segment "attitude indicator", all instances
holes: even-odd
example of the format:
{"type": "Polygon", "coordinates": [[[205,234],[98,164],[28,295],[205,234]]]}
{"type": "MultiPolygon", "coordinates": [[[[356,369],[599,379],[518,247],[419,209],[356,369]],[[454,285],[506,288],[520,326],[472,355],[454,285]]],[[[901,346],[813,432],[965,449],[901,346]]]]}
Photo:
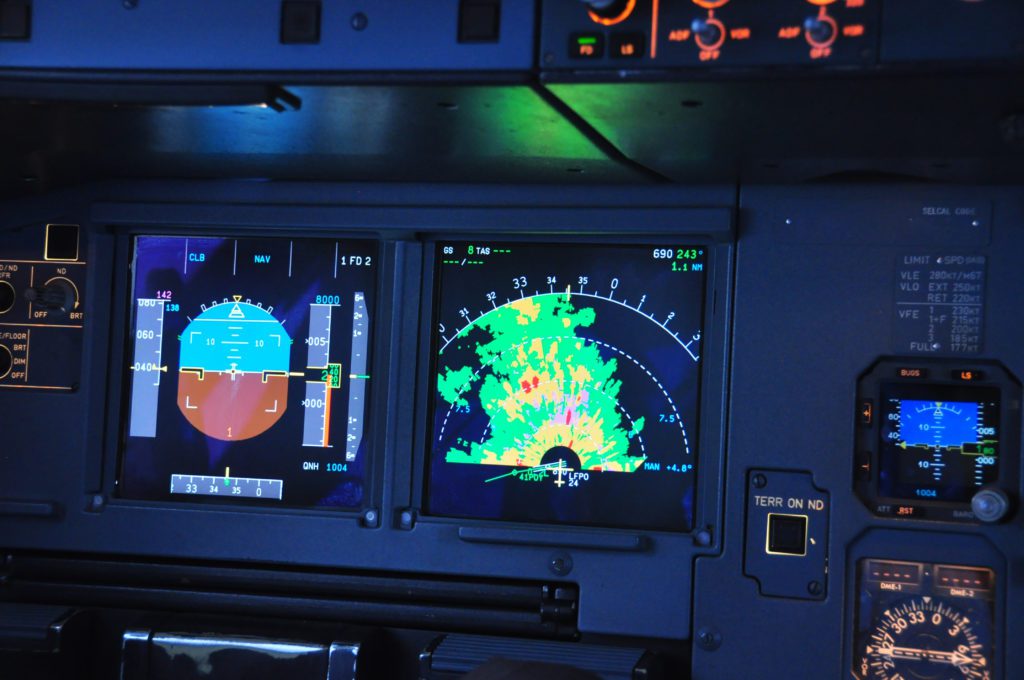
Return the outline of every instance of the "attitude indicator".
{"type": "Polygon", "coordinates": [[[881,494],[894,498],[933,500],[967,501],[982,487],[994,483],[998,476],[999,452],[999,410],[997,394],[985,388],[976,388],[963,393],[979,398],[969,401],[961,397],[957,399],[917,399],[914,389],[893,386],[883,403],[879,487],[881,494]]]}
{"type": "Polygon", "coordinates": [[[197,429],[211,437],[224,440],[243,440],[262,434],[279,420],[287,408],[289,362],[291,339],[282,325],[271,313],[273,309],[242,299],[241,294],[209,306],[203,305],[202,312],[182,331],[179,365],[178,406],[184,416],[197,429]]]}

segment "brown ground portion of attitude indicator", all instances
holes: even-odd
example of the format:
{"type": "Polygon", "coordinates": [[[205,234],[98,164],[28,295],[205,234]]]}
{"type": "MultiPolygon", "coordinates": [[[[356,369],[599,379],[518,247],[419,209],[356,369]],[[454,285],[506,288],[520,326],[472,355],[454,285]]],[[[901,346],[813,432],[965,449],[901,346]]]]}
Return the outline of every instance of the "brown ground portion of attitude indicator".
{"type": "Polygon", "coordinates": [[[210,437],[227,441],[235,441],[251,438],[263,433],[276,423],[284,413],[287,404],[288,378],[284,375],[267,375],[248,373],[206,372],[201,381],[198,372],[182,371],[179,375],[177,404],[182,413],[193,426],[210,437]]]}

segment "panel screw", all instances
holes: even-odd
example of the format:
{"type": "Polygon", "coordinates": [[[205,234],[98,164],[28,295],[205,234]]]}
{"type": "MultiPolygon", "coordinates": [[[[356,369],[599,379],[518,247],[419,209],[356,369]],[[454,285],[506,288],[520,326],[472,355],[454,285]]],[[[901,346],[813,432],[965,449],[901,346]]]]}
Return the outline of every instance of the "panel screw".
{"type": "Polygon", "coordinates": [[[549,559],[549,568],[556,576],[566,576],[573,570],[573,561],[570,555],[564,552],[560,552],[552,555],[549,559]]]}
{"type": "Polygon", "coordinates": [[[697,545],[702,546],[706,546],[710,545],[712,541],[712,537],[711,532],[707,529],[700,529],[694,536],[694,541],[697,545]]]}
{"type": "Polygon", "coordinates": [[[103,496],[99,494],[96,494],[91,497],[89,502],[91,510],[96,511],[101,510],[105,503],[105,500],[103,496]]]}
{"type": "Polygon", "coordinates": [[[752,485],[756,488],[760,489],[765,487],[767,483],[767,479],[766,476],[760,473],[758,473],[752,476],[752,485]]]}
{"type": "Polygon", "coordinates": [[[368,24],[368,17],[363,12],[358,12],[351,17],[351,27],[357,31],[361,31],[367,28],[368,24]]]}
{"type": "Polygon", "coordinates": [[[722,635],[717,631],[710,628],[702,628],[697,632],[696,639],[697,643],[700,648],[706,651],[713,651],[719,648],[722,643],[722,635]]]}
{"type": "Polygon", "coordinates": [[[808,583],[807,587],[808,593],[814,596],[818,596],[822,594],[823,590],[823,586],[821,582],[813,580],[808,583]]]}
{"type": "Polygon", "coordinates": [[[408,529],[412,529],[415,521],[415,516],[412,510],[402,510],[400,514],[400,528],[408,530],[408,529]]]}
{"type": "Polygon", "coordinates": [[[372,528],[378,526],[378,512],[374,509],[366,509],[362,516],[362,522],[364,526],[372,528]]]}

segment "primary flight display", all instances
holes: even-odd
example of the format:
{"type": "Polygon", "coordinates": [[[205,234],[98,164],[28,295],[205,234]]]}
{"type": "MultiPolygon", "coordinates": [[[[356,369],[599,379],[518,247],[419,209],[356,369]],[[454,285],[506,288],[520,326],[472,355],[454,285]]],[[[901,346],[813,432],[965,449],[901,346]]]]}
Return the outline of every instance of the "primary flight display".
{"type": "Polygon", "coordinates": [[[466,242],[438,243],[433,388],[433,415],[427,495],[428,512],[442,516],[673,530],[692,528],[706,263],[704,245],[650,245],[466,242]]]}
{"type": "Polygon", "coordinates": [[[968,502],[979,489],[998,480],[1000,459],[1000,397],[998,388],[986,387],[949,386],[927,388],[887,384],[883,391],[878,487],[881,496],[910,500],[917,499],[968,502]]]}
{"type": "Polygon", "coordinates": [[[304,506],[359,507],[363,501],[367,469],[367,396],[377,252],[376,242],[354,240],[140,236],[135,241],[128,421],[122,459],[121,496],[132,498],[244,502],[304,506]]]}

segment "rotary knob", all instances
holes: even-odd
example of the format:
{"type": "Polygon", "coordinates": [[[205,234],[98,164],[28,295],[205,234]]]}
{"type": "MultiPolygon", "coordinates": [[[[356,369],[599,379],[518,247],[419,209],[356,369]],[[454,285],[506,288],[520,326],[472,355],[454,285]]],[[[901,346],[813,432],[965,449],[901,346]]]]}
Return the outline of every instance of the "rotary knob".
{"type": "Polygon", "coordinates": [[[5,378],[10,373],[13,363],[13,354],[7,346],[0,344],[0,379],[5,378]]]}
{"type": "Polygon", "coordinates": [[[4,280],[0,282],[0,314],[3,314],[9,311],[13,306],[16,300],[16,295],[14,287],[10,282],[4,280]]]}
{"type": "Polygon", "coordinates": [[[698,46],[704,50],[711,51],[716,50],[721,47],[725,40],[725,26],[718,20],[714,18],[703,19],[697,18],[691,24],[691,29],[694,34],[694,38],[698,46]]]}
{"type": "Polygon", "coordinates": [[[838,27],[835,21],[830,16],[822,14],[817,16],[808,17],[804,22],[805,35],[808,43],[814,47],[823,48],[829,47],[835,41],[838,31],[838,27]]]}
{"type": "Polygon", "coordinates": [[[1010,501],[1008,496],[1002,489],[991,487],[979,490],[972,498],[971,507],[978,520],[987,523],[996,523],[1002,520],[1008,513],[1010,509],[1010,501]]]}
{"type": "Polygon", "coordinates": [[[30,302],[46,309],[57,315],[66,315],[77,307],[78,303],[76,290],[72,283],[66,279],[57,277],[40,286],[36,286],[26,289],[25,298],[30,302]]]}

